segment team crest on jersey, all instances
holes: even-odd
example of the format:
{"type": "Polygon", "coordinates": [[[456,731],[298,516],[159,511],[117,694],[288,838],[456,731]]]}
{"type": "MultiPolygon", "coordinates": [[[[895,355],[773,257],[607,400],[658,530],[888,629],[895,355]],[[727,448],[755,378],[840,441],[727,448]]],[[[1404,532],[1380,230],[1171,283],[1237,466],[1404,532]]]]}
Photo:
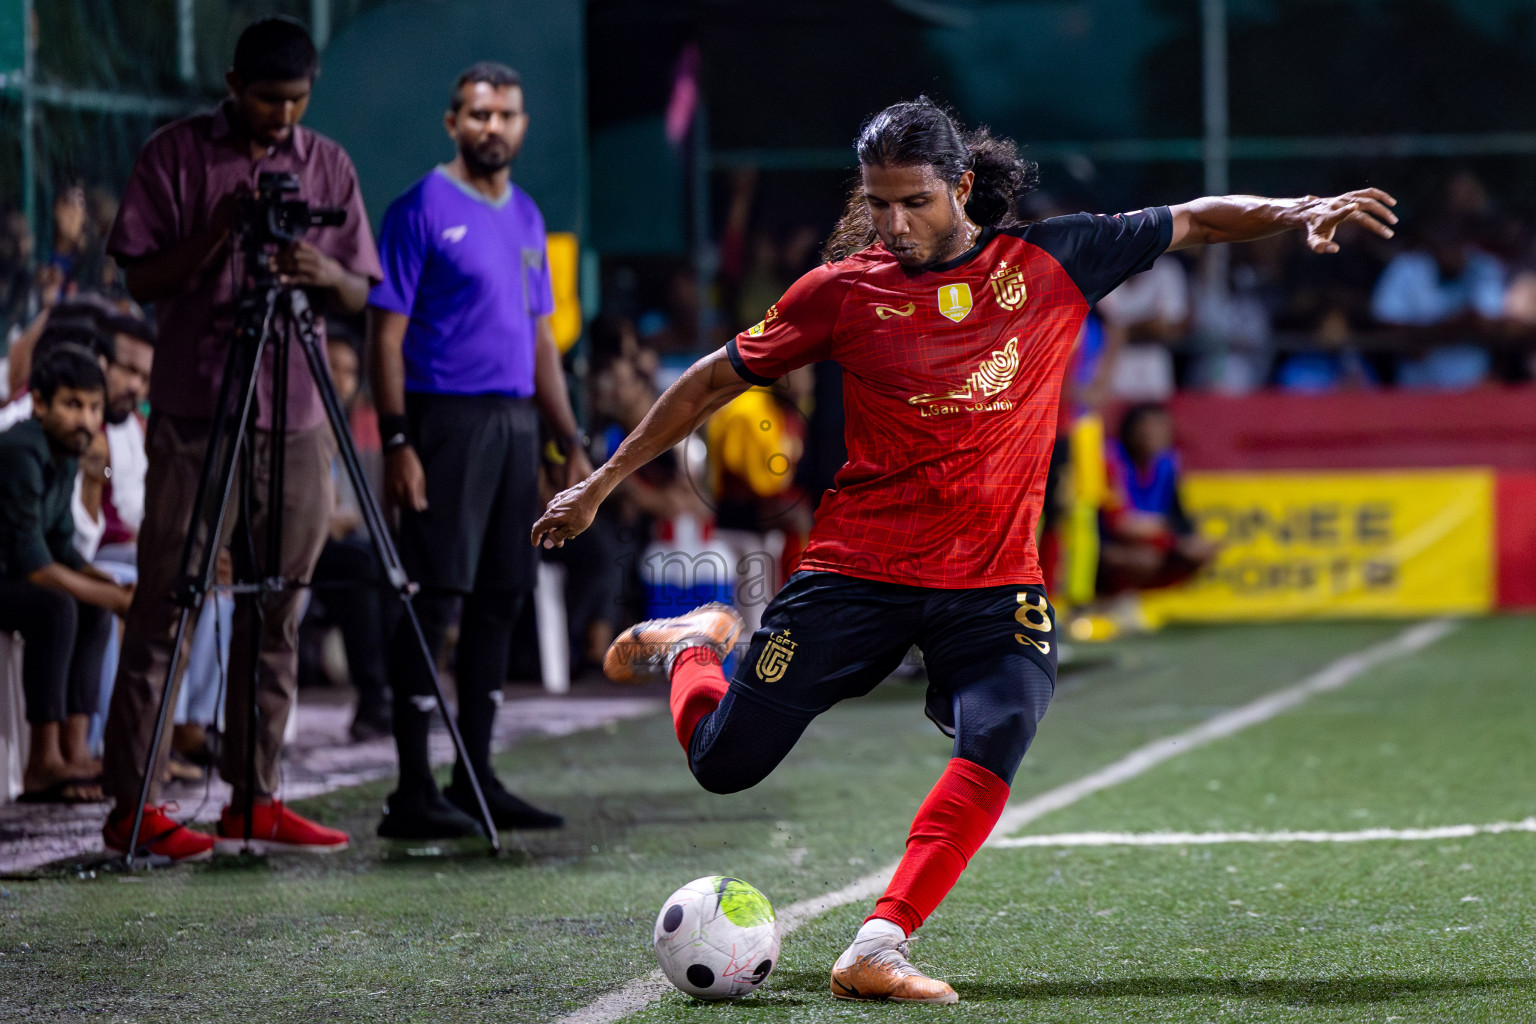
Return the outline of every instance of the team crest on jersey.
{"type": "Polygon", "coordinates": [[[973,302],[969,284],[963,283],[942,285],[938,290],[938,304],[941,314],[957,323],[963,321],[972,309],[973,302]]]}
{"type": "Polygon", "coordinates": [[[749,336],[757,336],[762,334],[780,315],[775,303],[766,311],[764,319],[747,330],[749,336]]]}
{"type": "Polygon", "coordinates": [[[789,640],[790,630],[786,629],[780,635],[771,635],[756,664],[756,672],[760,679],[767,683],[776,683],[784,676],[798,644],[789,640]]]}
{"type": "Polygon", "coordinates": [[[913,396],[908,399],[910,405],[923,407],[922,416],[936,416],[965,411],[972,412],[1006,411],[1014,406],[1011,400],[996,398],[1012,384],[1020,368],[1018,337],[1013,337],[1000,349],[995,351],[968,377],[964,386],[939,394],[922,394],[913,396]]]}
{"type": "Polygon", "coordinates": [[[1018,309],[1027,301],[1027,293],[1023,273],[1025,269],[1021,266],[1009,267],[1006,261],[1002,261],[989,278],[998,305],[1006,310],[1013,311],[1018,309]]]}

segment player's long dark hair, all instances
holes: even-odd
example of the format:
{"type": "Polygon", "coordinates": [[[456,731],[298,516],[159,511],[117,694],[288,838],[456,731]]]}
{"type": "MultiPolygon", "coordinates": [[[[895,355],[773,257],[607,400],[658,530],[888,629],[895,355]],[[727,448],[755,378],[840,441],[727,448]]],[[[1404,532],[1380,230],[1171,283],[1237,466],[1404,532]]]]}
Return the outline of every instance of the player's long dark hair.
{"type": "MultiPolygon", "coordinates": [[[[874,115],[863,127],[855,146],[860,164],[889,167],[931,165],[939,178],[954,187],[966,170],[974,171],[974,182],[964,211],[976,224],[1006,226],[1017,222],[1015,207],[1017,200],[1034,189],[1038,181],[1038,165],[1020,156],[1013,141],[992,136],[985,126],[965,132],[949,112],[922,95],[917,100],[895,104],[874,115]]],[[[877,238],[861,186],[855,186],[840,220],[823,247],[822,256],[826,262],[836,262],[873,244],[877,238]]]]}

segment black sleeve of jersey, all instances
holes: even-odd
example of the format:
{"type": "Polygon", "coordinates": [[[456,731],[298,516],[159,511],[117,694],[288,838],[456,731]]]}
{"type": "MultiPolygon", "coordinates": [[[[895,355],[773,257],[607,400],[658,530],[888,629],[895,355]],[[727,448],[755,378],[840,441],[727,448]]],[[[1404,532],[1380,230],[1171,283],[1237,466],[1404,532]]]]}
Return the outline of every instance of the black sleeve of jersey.
{"type": "Polygon", "coordinates": [[[765,377],[748,369],[739,351],[737,340],[734,336],[727,342],[725,347],[729,359],[736,373],[745,380],[754,385],[766,387],[772,385],[776,382],[775,378],[765,377]]]}
{"type": "Polygon", "coordinates": [[[1029,225],[1023,233],[1024,239],[1049,253],[1071,277],[1091,306],[1129,277],[1145,270],[1169,248],[1172,236],[1172,216],[1168,207],[1162,206],[1113,216],[1083,213],[1051,218],[1029,225]]]}

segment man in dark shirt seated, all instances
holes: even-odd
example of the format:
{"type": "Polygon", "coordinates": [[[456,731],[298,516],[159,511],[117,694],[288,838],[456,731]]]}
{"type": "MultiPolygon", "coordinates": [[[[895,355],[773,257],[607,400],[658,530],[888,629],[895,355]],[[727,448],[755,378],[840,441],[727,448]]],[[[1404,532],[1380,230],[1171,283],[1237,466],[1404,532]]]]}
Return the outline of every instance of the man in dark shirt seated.
{"type": "Polygon", "coordinates": [[[75,343],[61,343],[36,360],[29,379],[34,417],[0,433],[0,631],[19,632],[24,639],[23,683],[32,738],[21,800],[40,802],[85,802],[102,799],[98,767],[88,756],[89,715],[97,705],[103,654],[112,624],[111,613],[125,614],[133,592],[85,563],[75,547],[71,501],[79,458],[102,428],[106,381],[95,353],[75,343]]]}

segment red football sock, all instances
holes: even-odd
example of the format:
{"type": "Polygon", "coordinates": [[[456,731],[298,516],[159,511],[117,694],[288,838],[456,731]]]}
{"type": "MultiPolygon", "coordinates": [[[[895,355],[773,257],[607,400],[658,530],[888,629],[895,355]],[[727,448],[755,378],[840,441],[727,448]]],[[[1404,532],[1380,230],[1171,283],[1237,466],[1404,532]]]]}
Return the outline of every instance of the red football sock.
{"type": "Polygon", "coordinates": [[[999,818],[1010,792],[1008,784],[991,772],[965,759],[953,758],[918,811],[911,828],[905,855],[870,917],[891,920],[911,935],[943,900],[958,879],[973,854],[987,838],[999,818]]]}
{"type": "Polygon", "coordinates": [[[700,720],[714,711],[727,692],[728,686],[721,667],[721,659],[714,651],[706,647],[694,647],[683,651],[675,660],[671,674],[670,708],[675,725],[676,734],[685,752],[690,750],[691,738],[700,720]]]}

